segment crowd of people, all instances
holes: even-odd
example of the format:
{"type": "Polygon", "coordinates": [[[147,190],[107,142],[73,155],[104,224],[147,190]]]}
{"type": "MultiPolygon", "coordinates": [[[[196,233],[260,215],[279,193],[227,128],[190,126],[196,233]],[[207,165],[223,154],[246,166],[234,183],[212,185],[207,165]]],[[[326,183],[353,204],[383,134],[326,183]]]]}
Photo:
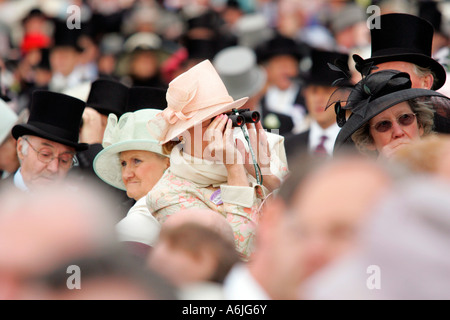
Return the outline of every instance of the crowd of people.
{"type": "Polygon", "coordinates": [[[5,0],[0,3],[0,299],[25,299],[278,300],[363,299],[449,299],[450,264],[447,252],[450,235],[449,193],[450,189],[450,40],[450,5],[439,1],[275,0],[73,0],[69,1],[5,0]]]}

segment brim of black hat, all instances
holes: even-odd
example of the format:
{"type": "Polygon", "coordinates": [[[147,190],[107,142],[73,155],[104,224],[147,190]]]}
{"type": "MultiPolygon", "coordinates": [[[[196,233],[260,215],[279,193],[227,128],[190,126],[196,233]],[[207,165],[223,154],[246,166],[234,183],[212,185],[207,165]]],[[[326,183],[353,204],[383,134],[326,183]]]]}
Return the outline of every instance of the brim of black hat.
{"type": "Polygon", "coordinates": [[[368,112],[364,118],[357,114],[352,114],[341,129],[336,139],[334,147],[334,152],[338,151],[340,147],[341,147],[348,143],[354,133],[371,119],[382,112],[402,102],[420,97],[426,97],[437,96],[450,100],[450,98],[433,90],[414,88],[412,89],[407,89],[391,93],[381,97],[369,103],[368,112]]]}
{"type": "Polygon", "coordinates": [[[110,116],[108,115],[112,113],[115,114],[118,118],[124,113],[122,112],[118,113],[117,110],[113,110],[102,107],[96,104],[89,104],[88,106],[94,109],[99,113],[103,115],[110,116]]]}
{"type": "Polygon", "coordinates": [[[85,143],[75,143],[72,141],[65,139],[59,137],[48,133],[39,128],[29,124],[18,124],[12,128],[11,132],[14,138],[17,139],[24,135],[31,135],[50,140],[67,146],[72,147],[77,151],[84,151],[88,149],[89,145],[85,143]]]}
{"type": "Polygon", "coordinates": [[[354,84],[348,79],[344,78],[338,82],[334,83],[337,79],[329,79],[325,77],[309,76],[305,76],[299,78],[302,82],[304,87],[315,85],[315,86],[334,87],[346,87],[351,86],[354,84]]]}
{"type": "Polygon", "coordinates": [[[262,63],[271,59],[274,57],[281,56],[291,56],[300,61],[303,57],[303,55],[300,51],[292,50],[281,48],[273,48],[267,52],[262,53],[258,54],[257,59],[257,63],[262,63]]]}
{"type": "Polygon", "coordinates": [[[446,80],[446,72],[444,67],[440,63],[426,55],[410,53],[411,54],[398,54],[382,55],[369,58],[364,60],[364,62],[374,62],[374,66],[380,63],[395,61],[401,61],[413,63],[419,66],[424,68],[428,68],[434,72],[436,76],[437,80],[434,84],[433,90],[437,90],[441,88],[445,84],[446,80]]]}

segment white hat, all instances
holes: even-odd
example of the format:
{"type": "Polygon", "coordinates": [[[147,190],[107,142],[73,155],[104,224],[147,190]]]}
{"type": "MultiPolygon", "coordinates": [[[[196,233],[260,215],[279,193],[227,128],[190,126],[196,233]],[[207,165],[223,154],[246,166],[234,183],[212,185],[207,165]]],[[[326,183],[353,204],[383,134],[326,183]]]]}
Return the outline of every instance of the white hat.
{"type": "Polygon", "coordinates": [[[251,49],[244,46],[232,46],[222,50],[214,57],[213,64],[231,96],[235,99],[239,99],[245,97],[251,97],[261,90],[265,84],[267,76],[265,70],[257,64],[256,53],[251,49]]]}
{"type": "Polygon", "coordinates": [[[137,32],[131,36],[124,42],[123,47],[125,51],[130,53],[137,49],[153,50],[157,50],[161,49],[162,44],[162,40],[157,34],[150,32],[137,32]]]}
{"type": "Polygon", "coordinates": [[[7,138],[10,133],[12,128],[16,123],[18,119],[18,116],[4,100],[0,99],[0,144],[2,144],[6,138],[7,138]]]}
{"type": "Polygon", "coordinates": [[[262,14],[258,13],[250,13],[243,16],[236,22],[235,31],[238,38],[238,44],[247,47],[254,48],[261,43],[265,42],[272,38],[275,34],[273,30],[270,26],[266,18],[262,14]]]}
{"type": "Polygon", "coordinates": [[[105,182],[121,190],[126,190],[125,186],[122,179],[120,162],[119,159],[119,154],[124,151],[135,150],[140,150],[153,152],[165,156],[157,138],[148,131],[146,126],[148,121],[153,119],[162,110],[152,109],[141,109],[134,112],[128,112],[123,114],[118,121],[116,114],[110,114],[108,118],[108,122],[106,127],[102,144],[104,148],[94,159],[93,166],[95,173],[105,182]]]}

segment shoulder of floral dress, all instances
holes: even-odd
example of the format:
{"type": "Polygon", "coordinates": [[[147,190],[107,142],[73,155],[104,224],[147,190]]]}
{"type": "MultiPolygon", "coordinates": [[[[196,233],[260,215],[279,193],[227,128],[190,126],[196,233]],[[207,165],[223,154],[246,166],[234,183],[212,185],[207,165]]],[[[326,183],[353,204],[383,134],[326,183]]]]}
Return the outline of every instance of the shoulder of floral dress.
{"type": "Polygon", "coordinates": [[[193,193],[198,193],[197,186],[191,182],[185,179],[179,177],[171,172],[169,167],[161,178],[147,195],[147,199],[151,199],[153,201],[160,201],[168,202],[177,201],[182,196],[193,193]]]}

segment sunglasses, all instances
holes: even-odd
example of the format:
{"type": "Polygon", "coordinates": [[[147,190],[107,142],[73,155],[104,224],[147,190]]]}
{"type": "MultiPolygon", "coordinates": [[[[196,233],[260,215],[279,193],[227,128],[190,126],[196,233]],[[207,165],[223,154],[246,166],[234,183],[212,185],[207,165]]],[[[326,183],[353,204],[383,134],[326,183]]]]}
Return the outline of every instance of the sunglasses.
{"type": "MultiPolygon", "coordinates": [[[[407,114],[402,114],[398,116],[396,120],[399,125],[404,126],[408,126],[412,124],[415,120],[416,118],[416,114],[414,113],[405,113],[407,114]]],[[[371,126],[376,130],[376,131],[381,133],[386,132],[391,129],[393,125],[391,121],[389,120],[383,120],[371,126]]]]}

